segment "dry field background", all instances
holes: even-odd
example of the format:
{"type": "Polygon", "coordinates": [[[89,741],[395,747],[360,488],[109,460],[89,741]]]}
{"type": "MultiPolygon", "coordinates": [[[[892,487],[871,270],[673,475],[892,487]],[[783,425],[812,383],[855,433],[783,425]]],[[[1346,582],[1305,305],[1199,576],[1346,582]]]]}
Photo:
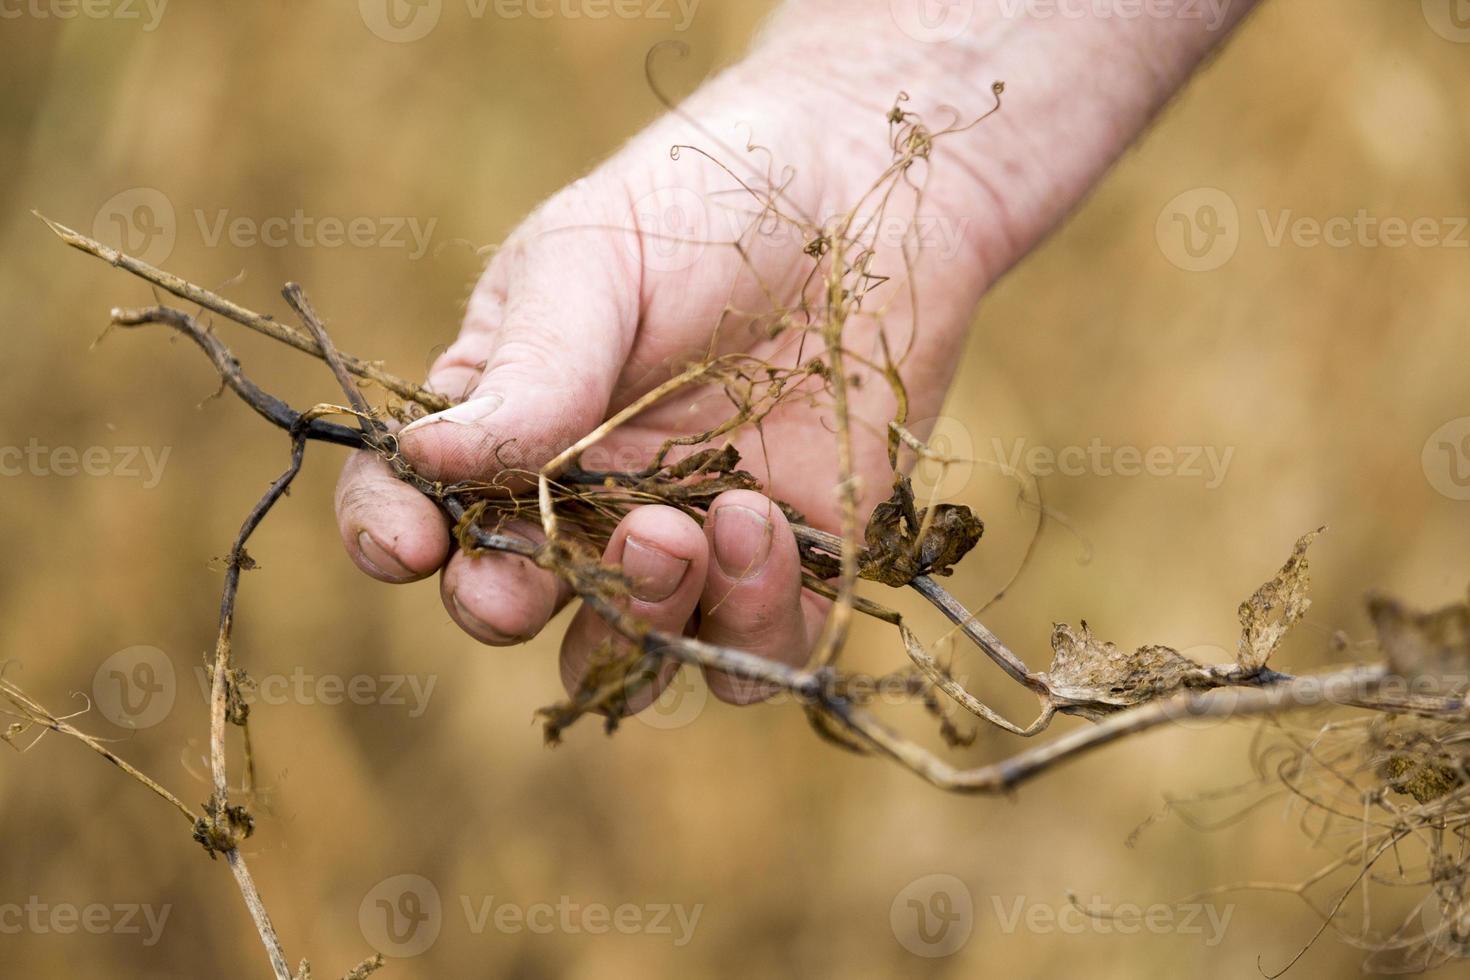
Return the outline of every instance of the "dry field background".
{"type": "MultiPolygon", "coordinates": [[[[588,726],[546,751],[530,713],[557,697],[556,626],[524,649],[482,649],[451,625],[432,585],[396,589],[368,582],[342,555],[329,511],[339,452],[318,446],[303,479],[251,547],[264,569],[245,579],[237,650],[254,676],[277,679],[255,717],[258,757],[273,800],[247,850],[288,951],[334,976],[366,954],[378,897],[409,913],[385,879],[421,875],[443,902],[428,949],[392,963],[388,977],[1000,976],[1249,977],[1283,963],[1316,925],[1288,895],[1231,896],[1223,938],[1206,921],[1127,936],[1062,917],[1067,894],[1146,905],[1239,877],[1293,877],[1320,860],[1281,807],[1208,835],[1166,821],[1128,848],[1124,839],[1163,799],[1243,778],[1250,728],[1169,729],[1068,766],[1006,800],[947,797],[883,762],[853,758],[816,740],[791,706],[689,709],[605,738],[588,726]],[[952,956],[920,958],[901,923],[910,897],[943,912],[921,878],[955,875],[973,903],[973,922],[952,956]],[[584,915],[624,907],[624,931],[584,915]],[[358,702],[331,695],[357,678],[358,702]],[[699,913],[688,936],[673,913],[699,913]]],[[[454,2],[428,37],[398,44],[374,36],[353,3],[168,6],[160,19],[38,17],[35,3],[0,21],[0,446],[51,449],[0,478],[0,650],[12,678],[58,711],[109,678],[108,658],[141,645],[163,651],[174,704],[133,736],[97,710],[81,722],[193,804],[208,796],[200,762],[208,722],[195,671],[212,637],[220,574],[211,564],[284,457],[285,441],[226,398],[195,351],[157,331],[111,336],[91,350],[110,306],[148,302],[142,285],[52,240],[30,208],[87,230],[123,215],[140,242],[174,211],[167,267],[227,291],[246,305],[284,312],[276,291],[287,278],[304,283],[343,346],[415,377],[453,332],[483,244],[497,241],[539,200],[590,167],[659,111],[643,80],[643,51],[669,36],[691,45],[669,84],[682,92],[742,50],[768,6],[746,0],[703,0],[686,27],[672,4],[669,18],[470,17],[454,2]],[[433,222],[429,248],[212,241],[218,217],[287,218],[433,222]],[[58,447],[107,450],[97,475],[66,476],[58,447]]],[[[987,621],[1035,666],[1045,661],[1050,623],[1083,619],[1124,646],[1157,641],[1222,659],[1234,645],[1236,604],[1276,569],[1301,531],[1331,525],[1313,553],[1315,607],[1281,660],[1300,670],[1329,662],[1333,633],[1369,637],[1360,598],[1375,587],[1433,606],[1464,596],[1470,528],[1463,456],[1422,451],[1442,424],[1470,415],[1469,238],[1470,124],[1461,110],[1470,54],[1434,3],[1268,2],[1068,225],[995,290],[978,317],[944,430],[981,458],[1032,447],[1168,447],[1172,472],[1127,476],[1097,465],[1043,480],[1048,499],[1073,525],[1047,532],[1028,571],[987,621]],[[1321,221],[1359,213],[1432,221],[1438,244],[1272,244],[1282,214],[1321,221]],[[1198,217],[1199,188],[1220,188],[1235,208],[1236,251],[1216,269],[1191,272],[1170,209],[1198,217]],[[1196,449],[1230,455],[1221,480],[1185,465],[1196,449]]],[[[224,866],[207,861],[166,808],[76,745],[50,736],[27,754],[0,753],[0,972],[8,976],[262,976],[266,964],[224,866]],[[117,906],[169,910],[158,935],[124,929],[117,906]],[[53,910],[106,905],[105,927],[66,929],[53,910]],[[17,931],[4,906],[45,908],[17,931]]],[[[953,583],[959,597],[980,601],[1010,576],[1033,524],[1006,481],[979,467],[946,487],[987,519],[987,537],[953,583]]],[[[242,337],[236,351],[297,403],[334,397],[326,372],[242,337]]],[[[1298,966],[1296,976],[1343,975],[1360,957],[1329,938],[1298,966]]],[[[894,662],[893,636],[873,628],[857,638],[862,663],[894,662]]],[[[979,763],[1014,751],[1017,740],[987,733],[960,757],[979,763]]],[[[984,665],[965,663],[988,691],[1002,688],[984,665]]],[[[944,627],[915,609],[928,638],[944,627]]]]}

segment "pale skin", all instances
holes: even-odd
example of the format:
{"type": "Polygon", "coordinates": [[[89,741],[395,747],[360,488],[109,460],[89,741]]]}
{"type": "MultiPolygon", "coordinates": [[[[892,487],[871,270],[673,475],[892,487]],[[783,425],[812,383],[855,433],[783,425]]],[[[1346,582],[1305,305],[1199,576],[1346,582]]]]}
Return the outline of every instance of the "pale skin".
{"type": "MultiPolygon", "coordinates": [[[[432,366],[428,385],[461,403],[399,434],[403,454],[424,474],[442,480],[491,479],[503,467],[534,470],[706,351],[741,351],[779,365],[795,365],[821,351],[795,331],[771,339],[748,316],[799,299],[812,262],[802,262],[800,235],[778,231],[752,238],[748,262],[722,242],[734,239],[753,203],[729,174],[692,152],[670,160],[669,146],[693,143],[717,157],[742,177],[791,166],[795,175],[781,210],[822,221],[855,207],[891,158],[884,115],[899,90],[939,130],[953,120],[949,105],[968,121],[992,106],[991,83],[1005,80],[1004,110],[944,142],[914,176],[923,182],[918,260],[905,266],[896,237],[880,238],[875,270],[895,277],[865,308],[879,313],[891,345],[910,349],[901,370],[912,403],[909,418],[921,423],[938,415],[967,332],[985,288],[1032,249],[1078,202],[1253,4],[1233,3],[1218,24],[1181,13],[1168,16],[1028,16],[1026,3],[938,0],[793,0],[774,17],[748,55],[592,172],[547,201],[499,248],[470,299],[459,337],[432,366]],[[923,319],[909,312],[910,277],[923,319]],[[748,138],[770,154],[744,152],[748,138]]],[[[632,583],[631,612],[672,633],[694,627],[705,641],[794,664],[805,663],[826,614],[826,601],[801,589],[797,545],[784,515],[757,491],[730,491],[716,500],[703,527],[677,509],[645,505],[625,517],[608,543],[604,560],[621,566],[632,583]]],[[[345,465],[335,501],[342,538],[352,561],[381,582],[407,583],[438,575],[446,611],[461,628],[482,643],[515,645],[537,634],[569,597],[568,589],[526,559],[502,553],[471,557],[453,549],[446,520],[428,499],[396,480],[383,462],[358,452],[345,465]]],[[[830,403],[794,400],[733,440],[766,492],[835,532],[840,524],[830,403]]],[[[639,415],[589,454],[610,468],[636,468],[666,438],[707,429],[731,413],[710,390],[688,390],[639,415]]],[[[889,492],[885,434],[895,400],[880,378],[861,377],[850,395],[860,518],[889,492]]],[[[561,643],[561,674],[570,691],[609,629],[588,609],[578,610],[561,643]]],[[[715,696],[739,704],[766,692],[720,674],[706,677],[715,696]]],[[[858,317],[844,333],[845,346],[870,353],[880,317],[858,317]]],[[[672,678],[673,664],[631,707],[637,709],[672,678]]],[[[519,523],[510,530],[539,541],[539,527],[519,523]]],[[[894,213],[913,216],[912,196],[898,202],[894,213]]]]}

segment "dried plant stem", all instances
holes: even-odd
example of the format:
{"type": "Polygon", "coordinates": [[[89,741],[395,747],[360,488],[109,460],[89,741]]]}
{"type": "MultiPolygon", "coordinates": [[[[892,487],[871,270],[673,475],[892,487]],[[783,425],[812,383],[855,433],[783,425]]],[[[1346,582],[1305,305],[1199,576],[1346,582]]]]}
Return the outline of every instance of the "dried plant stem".
{"type": "MultiPolygon", "coordinates": [[[[474,547],[516,553],[562,576],[637,652],[718,670],[789,693],[828,716],[867,746],[893,758],[940,788],[969,793],[1000,793],[1071,757],[1177,719],[1248,717],[1322,702],[1321,690],[1348,684],[1366,685],[1377,676],[1372,669],[1354,669],[1320,677],[1295,678],[1269,670],[1251,672],[1234,665],[1218,668],[1209,679],[1210,686],[1243,688],[1234,698],[1213,698],[1207,693],[1188,692],[1126,710],[1068,698],[1056,693],[1044,674],[1034,672],[929,576],[918,576],[909,584],[950,618],[1006,674],[1043,698],[1043,710],[1035,722],[1024,728],[1005,721],[972,696],[956,698],[963,707],[1011,732],[1026,735],[1039,734],[1056,713],[1095,709],[1112,712],[1096,726],[1075,732],[996,764],[972,769],[956,769],[928,750],[900,736],[846,698],[847,677],[829,666],[797,669],[740,651],[709,645],[692,638],[649,629],[581,576],[581,567],[551,545],[534,546],[521,539],[492,533],[472,524],[461,528],[474,547]]],[[[1382,711],[1451,716],[1465,709],[1458,698],[1408,698],[1355,693],[1336,696],[1331,702],[1382,711]]],[[[402,476],[439,501],[451,519],[462,526],[473,504],[450,487],[436,487],[406,471],[402,476]]],[[[238,362],[215,342],[199,345],[213,354],[211,360],[231,368],[225,383],[248,400],[258,389],[239,372],[238,362]]],[[[125,310],[126,322],[164,322],[197,337],[206,331],[185,314],[125,310]]],[[[826,549],[835,548],[837,536],[800,526],[798,537],[826,549]]],[[[289,411],[263,414],[279,424],[294,419],[303,427],[311,414],[289,411]]],[[[940,673],[936,664],[910,651],[911,658],[932,676],[940,673]]],[[[544,477],[537,490],[543,501],[550,497],[551,480],[544,477]]],[[[690,384],[699,374],[693,369],[675,380],[690,384]]],[[[963,690],[948,680],[940,687],[953,695],[963,690]]],[[[563,454],[554,465],[566,466],[575,454],[563,454]]],[[[353,441],[361,446],[364,436],[355,432],[353,441]]]]}
{"type": "Polygon", "coordinates": [[[17,711],[2,709],[4,713],[21,719],[6,734],[6,739],[13,742],[31,726],[37,726],[77,740],[177,809],[188,821],[192,827],[200,817],[167,789],[116,754],[100,740],[74,727],[64,718],[56,716],[11,682],[0,678],[0,693],[17,711]]]}
{"type": "Polygon", "coordinates": [[[292,435],[291,460],[285,472],[275,480],[248,515],[227,558],[212,676],[210,724],[211,767],[214,789],[208,818],[201,821],[200,835],[208,851],[224,854],[279,980],[291,980],[291,972],[282,947],[237,844],[240,835],[249,836],[251,823],[242,820],[238,808],[230,807],[226,742],[227,710],[235,675],[231,660],[231,637],[241,572],[254,565],[244,548],[251,535],[298,475],[304,459],[306,438],[299,430],[292,435]]]}
{"type": "MultiPolygon", "coordinates": [[[[227,725],[243,728],[248,788],[253,765],[231,641],[241,573],[254,566],[245,545],[300,472],[308,441],[322,441],[372,452],[448,516],[461,549],[518,554],[558,577],[617,634],[607,671],[589,674],[569,702],[544,710],[548,740],[589,712],[603,711],[611,728],[628,702],[671,659],[793,695],[819,734],[853,750],[887,756],[942,790],[1001,795],[1071,759],[1175,721],[1253,718],[1327,704],[1458,724],[1470,717],[1462,695],[1398,692],[1384,685],[1402,665],[1389,649],[1389,666],[1353,666],[1314,676],[1292,676],[1268,666],[1271,655],[1308,606],[1305,550],[1316,533],[1303,535],[1285,566],[1240,607],[1242,634],[1236,663],[1202,665],[1167,647],[1149,646],[1128,654],[1096,639],[1088,628],[1053,627],[1051,668],[1035,671],[937,582],[979,541],[984,525],[966,508],[929,499],[922,508],[897,460],[901,445],[942,466],[958,461],[930,449],[908,429],[909,396],[878,313],[861,308],[869,290],[890,278],[869,270],[878,248],[874,237],[900,186],[924,195],[909,170],[929,157],[935,139],[970,127],[929,131],[900,96],[887,116],[893,161],[833,232],[784,205],[786,180],[761,193],[722,164],[723,171],[761,202],[761,213],[800,229],[813,262],[796,307],[775,309],[771,337],[789,330],[821,339],[820,355],[785,368],[742,354],[710,354],[629,404],[535,471],[513,471],[536,485],[469,482],[443,484],[416,473],[356,378],[375,383],[408,405],[390,400],[387,411],[404,420],[449,407],[449,399],[339,350],[300,286],[288,282],[282,294],[302,323],[299,328],[264,315],[42,217],[61,240],[202,308],[325,362],[347,402],[297,410],[252,382],[206,320],[166,306],[112,310],[113,326],[165,325],[189,337],[208,357],[224,386],[290,438],[290,463],[246,516],[227,558],[211,677],[210,740],[211,798],[198,816],[159,785],[1,679],[0,691],[27,723],[77,738],[180,809],[211,856],[224,854],[278,980],[309,980],[306,961],[294,976],[238,844],[254,830],[247,808],[229,803],[227,725]],[[757,429],[786,396],[813,390],[830,396],[837,469],[837,535],[809,526],[783,501],[800,549],[804,587],[833,601],[805,668],[653,628],[626,610],[627,581],[620,569],[603,565],[594,546],[633,506],[662,501],[702,520],[715,494],[733,488],[763,489],[754,475],[736,468],[740,455],[725,436],[747,426],[757,429]],[[896,625],[910,664],[897,674],[903,692],[941,718],[941,733],[952,744],[969,744],[944,712],[952,706],[1016,736],[1036,736],[1060,714],[1080,715],[1094,722],[995,763],[962,769],[888,726],[867,708],[879,685],[837,667],[857,612],[896,625]],[[896,611],[856,595],[859,578],[916,591],[1010,679],[1039,699],[1039,714],[1027,725],[1012,723],[949,673],[896,611]],[[620,474],[583,471],[582,456],[624,424],[676,394],[695,387],[723,390],[734,410],[705,432],[667,438],[644,469],[620,474]],[[849,399],[850,365],[882,376],[892,389],[897,409],[886,430],[894,491],[861,529],[858,510],[864,489],[855,470],[849,399]],[[845,347],[846,326],[858,315],[878,321],[877,354],[864,355],[845,347]],[[533,513],[546,536],[539,546],[499,532],[500,522],[533,513]],[[710,447],[668,463],[672,448],[710,447]]],[[[1435,620],[1435,639],[1403,644],[1412,660],[1428,648],[1443,660],[1460,640],[1470,661],[1470,609],[1466,625],[1447,627],[1435,620]]],[[[1416,784],[1423,793],[1453,781],[1456,774],[1433,762],[1416,784]]],[[[1394,830],[1365,862],[1358,881],[1403,833],[1394,830]]],[[[349,971],[348,980],[364,978],[383,964],[377,956],[349,971]]],[[[901,250],[916,320],[911,257],[907,241],[901,250]]],[[[1428,635],[1427,621],[1405,619],[1398,628],[1428,635]]],[[[729,243],[748,262],[743,236],[729,243]]],[[[1324,915],[1324,931],[1347,896],[1324,915]]]]}
{"type": "MultiPolygon", "coordinates": [[[[71,246],[123,269],[183,299],[304,352],[321,358],[322,350],[309,335],[289,325],[249,310],[217,294],[110,247],[35,212],[62,241],[71,246]]],[[[375,363],[346,356],[342,359],[350,372],[380,385],[400,398],[416,403],[431,412],[442,411],[451,405],[446,398],[391,374],[375,363]]]]}
{"type": "MultiPolygon", "coordinates": [[[[847,710],[843,720],[877,747],[940,788],[969,793],[1003,793],[1059,764],[1125,737],[1184,720],[1245,718],[1333,704],[1390,712],[1404,710],[1398,702],[1332,692],[1363,691],[1386,677],[1385,667],[1355,667],[1327,674],[1298,677],[1255,689],[1228,688],[1202,693],[1182,693],[1113,714],[1087,728],[1079,729],[997,763],[970,769],[957,769],[900,736],[865,711],[847,710]]],[[[1445,698],[1432,714],[1452,718],[1464,718],[1465,708],[1461,698],[1445,698]]]]}
{"type": "Polygon", "coordinates": [[[267,952],[276,980],[294,980],[279,939],[242,854],[236,848],[225,852],[225,857],[232,872],[262,943],[267,952]]]}

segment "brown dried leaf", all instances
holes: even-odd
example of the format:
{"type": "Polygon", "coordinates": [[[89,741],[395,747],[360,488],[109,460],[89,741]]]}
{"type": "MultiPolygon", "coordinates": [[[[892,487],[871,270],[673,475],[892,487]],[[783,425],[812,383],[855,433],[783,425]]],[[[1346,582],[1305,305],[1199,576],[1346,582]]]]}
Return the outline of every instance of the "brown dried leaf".
{"type": "Polygon", "coordinates": [[[1208,669],[1167,646],[1149,645],[1126,654],[1111,643],[1097,640],[1084,620],[1078,633],[1065,624],[1056,624],[1052,637],[1054,659],[1047,677],[1052,694],[1059,700],[1087,706],[1076,712],[1094,720],[1113,709],[1131,706],[1159,698],[1186,686],[1212,686],[1212,675],[1208,669]]]}
{"type": "Polygon", "coordinates": [[[907,477],[897,476],[892,497],[875,508],[865,531],[865,548],[859,559],[861,577],[893,587],[903,587],[920,575],[949,575],[953,568],[980,540],[985,526],[967,506],[950,504],[936,504],[928,528],[923,527],[928,509],[916,509],[911,483],[907,477]]]}
{"type": "Polygon", "coordinates": [[[1465,756],[1451,749],[1460,745],[1456,737],[1445,738],[1454,729],[1440,722],[1390,717],[1378,720],[1370,731],[1370,742],[1374,755],[1383,757],[1377,771],[1391,790],[1411,796],[1420,804],[1426,804],[1444,797],[1462,787],[1466,781],[1465,756]]]}
{"type": "Polygon", "coordinates": [[[732,473],[742,458],[732,443],[719,448],[710,448],[694,453],[682,460],[665,468],[665,474],[668,478],[676,480],[711,473],[732,473]]]}
{"type": "Polygon", "coordinates": [[[702,509],[707,507],[721,494],[730,490],[742,489],[761,490],[762,484],[749,472],[737,469],[741,457],[733,445],[727,444],[723,447],[700,450],[633,483],[635,488],[660,497],[670,504],[702,509]]]}
{"type": "Polygon", "coordinates": [[[588,714],[597,713],[603,715],[605,732],[610,735],[615,732],[621,719],[629,713],[628,690],[642,681],[652,680],[651,676],[640,673],[644,658],[640,651],[626,643],[605,639],[593,653],[575,691],[569,699],[537,710],[534,715],[542,719],[545,745],[559,746],[563,731],[588,714]]]}
{"type": "Polygon", "coordinates": [[[1308,566],[1306,551],[1315,538],[1327,528],[1321,527],[1302,536],[1296,543],[1292,553],[1275,577],[1261,586],[1239,609],[1242,632],[1237,655],[1237,663],[1251,673],[1263,669],[1285,635],[1310,607],[1308,566]]]}
{"type": "MultiPolygon", "coordinates": [[[[1433,694],[1448,695],[1460,693],[1470,687],[1470,607],[1463,603],[1450,606],[1428,613],[1420,613],[1407,609],[1394,599],[1378,596],[1369,599],[1369,613],[1377,631],[1379,643],[1393,673],[1412,682],[1431,681],[1434,687],[1433,694]]],[[[1419,691],[1423,684],[1415,684],[1415,690],[1419,691]]]]}

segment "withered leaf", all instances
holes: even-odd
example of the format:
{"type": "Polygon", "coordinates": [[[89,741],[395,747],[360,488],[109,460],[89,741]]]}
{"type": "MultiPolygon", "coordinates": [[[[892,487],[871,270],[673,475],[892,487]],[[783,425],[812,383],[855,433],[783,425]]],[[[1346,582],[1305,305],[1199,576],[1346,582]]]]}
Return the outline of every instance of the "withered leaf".
{"type": "Polygon", "coordinates": [[[827,552],[815,543],[799,540],[798,545],[803,565],[815,578],[824,580],[834,578],[840,574],[841,566],[839,558],[827,552]]]}
{"type": "MultiPolygon", "coordinates": [[[[732,443],[721,447],[702,450],[636,481],[633,486],[662,498],[666,503],[704,510],[721,494],[731,490],[762,490],[762,485],[753,474],[736,468],[742,458],[732,443]]],[[[803,517],[788,505],[779,504],[789,520],[805,523],[803,517]]]]}
{"type": "Polygon", "coordinates": [[[711,473],[729,473],[735,470],[741,457],[733,444],[727,444],[720,448],[710,448],[694,453],[678,462],[666,467],[665,472],[668,477],[674,479],[682,479],[693,475],[711,473]]]}
{"type": "Polygon", "coordinates": [[[686,483],[671,482],[656,478],[640,482],[637,486],[661,497],[667,502],[702,508],[707,507],[717,497],[726,491],[739,489],[762,490],[762,485],[752,474],[742,470],[735,470],[686,483]]]}
{"type": "Polygon", "coordinates": [[[1213,686],[1211,671],[1167,646],[1147,645],[1127,654],[1111,643],[1098,641],[1084,620],[1078,632],[1063,624],[1056,624],[1052,636],[1054,659],[1047,677],[1051,692],[1058,699],[1084,706],[1078,713],[1095,720],[1110,710],[1144,703],[1189,686],[1213,686]]]}
{"type": "Polygon", "coordinates": [[[1236,662],[1247,671],[1255,672],[1264,668],[1286,634],[1310,607],[1307,550],[1316,537],[1327,528],[1323,527],[1303,535],[1296,543],[1292,553],[1275,577],[1262,586],[1238,608],[1242,631],[1236,662]]]}
{"type": "Polygon", "coordinates": [[[602,714],[606,734],[611,735],[617,730],[621,719],[637,709],[630,705],[629,694],[655,679],[657,670],[647,671],[642,651],[627,642],[604,639],[593,653],[570,699],[536,710],[535,715],[543,720],[543,737],[548,746],[560,745],[562,732],[588,713],[602,714]]]}
{"type": "Polygon", "coordinates": [[[1461,602],[1426,614],[1407,609],[1391,598],[1376,596],[1369,599],[1369,613],[1377,631],[1379,644],[1393,673],[1410,681],[1430,681],[1434,687],[1433,694],[1448,695],[1460,693],[1470,686],[1470,607],[1461,602]]]}
{"type": "Polygon", "coordinates": [[[894,587],[904,587],[918,575],[949,575],[952,569],[980,540],[985,526],[967,506],[942,503],[935,506],[927,528],[923,526],[929,509],[916,509],[911,483],[906,476],[897,476],[892,496],[874,509],[865,531],[865,549],[859,557],[860,573],[863,578],[894,587]],[[922,539],[917,539],[922,528],[922,539]]]}
{"type": "Polygon", "coordinates": [[[1442,737],[1443,728],[1419,721],[1391,717],[1377,721],[1369,734],[1374,754],[1383,757],[1378,770],[1391,789],[1413,797],[1420,804],[1429,803],[1459,789],[1466,783],[1464,757],[1449,750],[1452,743],[1446,743],[1442,737]]]}

